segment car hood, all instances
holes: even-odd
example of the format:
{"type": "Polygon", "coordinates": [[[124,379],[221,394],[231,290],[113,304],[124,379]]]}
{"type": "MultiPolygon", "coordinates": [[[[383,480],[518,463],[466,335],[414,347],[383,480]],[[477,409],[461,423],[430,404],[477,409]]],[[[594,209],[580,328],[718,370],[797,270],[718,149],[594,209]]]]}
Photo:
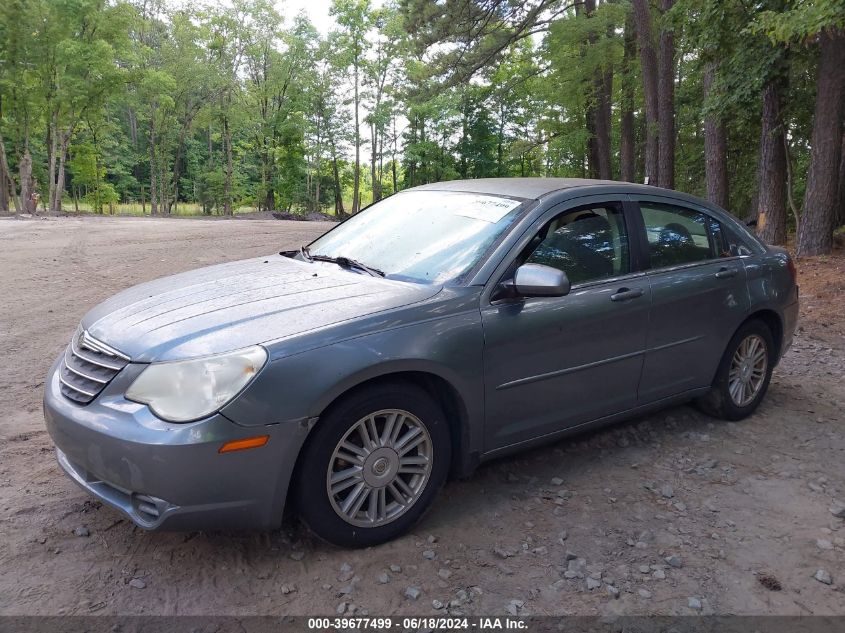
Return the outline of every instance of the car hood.
{"type": "Polygon", "coordinates": [[[422,301],[436,294],[441,286],[416,284],[372,277],[325,263],[307,263],[276,255],[202,268],[142,284],[121,292],[92,309],[83,319],[82,326],[92,336],[126,354],[136,362],[184,359],[229,351],[288,337],[356,318],[422,301]]]}

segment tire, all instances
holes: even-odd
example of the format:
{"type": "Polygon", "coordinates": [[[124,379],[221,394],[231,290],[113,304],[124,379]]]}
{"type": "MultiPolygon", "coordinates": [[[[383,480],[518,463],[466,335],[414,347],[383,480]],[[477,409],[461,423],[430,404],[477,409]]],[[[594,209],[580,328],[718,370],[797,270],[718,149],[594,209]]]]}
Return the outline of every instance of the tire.
{"type": "Polygon", "coordinates": [[[407,532],[419,521],[446,480],[451,459],[451,440],[448,425],[441,408],[424,389],[410,383],[392,382],[361,388],[331,407],[319,420],[300,456],[294,487],[296,506],[301,520],[321,539],[342,547],[366,547],[386,542],[407,532]],[[363,438],[362,431],[377,441],[368,442],[363,438]],[[414,445],[407,453],[399,454],[410,445],[414,445]]]}
{"type": "Polygon", "coordinates": [[[730,421],[740,420],[752,414],[760,404],[767,391],[775,363],[774,353],[775,347],[771,330],[764,322],[757,320],[750,320],[740,327],[729,342],[718,367],[711,389],[707,394],[696,401],[698,407],[711,416],[730,421]],[[752,345],[749,341],[756,343],[758,349],[763,349],[765,367],[761,370],[752,363],[747,372],[740,362],[738,367],[733,360],[743,356],[740,347],[744,344],[752,345]],[[740,382],[746,376],[759,374],[760,380],[759,385],[753,379],[740,398],[737,389],[732,393],[731,385],[732,369],[735,377],[740,377],[740,382]]]}

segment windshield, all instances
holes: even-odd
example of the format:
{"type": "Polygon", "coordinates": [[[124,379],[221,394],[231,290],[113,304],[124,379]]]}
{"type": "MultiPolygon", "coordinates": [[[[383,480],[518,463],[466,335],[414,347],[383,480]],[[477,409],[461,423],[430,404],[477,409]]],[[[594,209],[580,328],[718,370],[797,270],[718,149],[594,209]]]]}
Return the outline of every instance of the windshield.
{"type": "Polygon", "coordinates": [[[348,258],[384,272],[388,277],[424,283],[442,283],[458,279],[471,270],[485,252],[516,218],[522,202],[504,197],[471,193],[442,191],[409,191],[394,195],[371,206],[309,245],[310,255],[348,258]]]}

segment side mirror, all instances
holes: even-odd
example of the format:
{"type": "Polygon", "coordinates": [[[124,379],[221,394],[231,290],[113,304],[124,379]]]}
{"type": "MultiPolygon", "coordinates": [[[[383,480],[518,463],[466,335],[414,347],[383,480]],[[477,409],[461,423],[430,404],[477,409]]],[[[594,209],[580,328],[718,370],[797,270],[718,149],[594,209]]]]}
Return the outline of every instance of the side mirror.
{"type": "Polygon", "coordinates": [[[571,285],[565,272],[549,266],[538,264],[524,264],[515,271],[513,286],[517,293],[523,296],[537,296],[558,297],[567,295],[570,291],[571,285]]]}

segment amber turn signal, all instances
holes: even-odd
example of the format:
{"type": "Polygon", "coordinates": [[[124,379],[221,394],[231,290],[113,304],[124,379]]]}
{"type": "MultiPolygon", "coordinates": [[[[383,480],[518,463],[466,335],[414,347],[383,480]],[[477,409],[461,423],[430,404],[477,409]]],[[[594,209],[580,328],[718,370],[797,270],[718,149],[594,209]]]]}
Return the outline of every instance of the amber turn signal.
{"type": "Polygon", "coordinates": [[[264,446],[269,440],[269,435],[264,435],[226,442],[218,451],[220,454],[224,453],[249,449],[264,446]]]}

